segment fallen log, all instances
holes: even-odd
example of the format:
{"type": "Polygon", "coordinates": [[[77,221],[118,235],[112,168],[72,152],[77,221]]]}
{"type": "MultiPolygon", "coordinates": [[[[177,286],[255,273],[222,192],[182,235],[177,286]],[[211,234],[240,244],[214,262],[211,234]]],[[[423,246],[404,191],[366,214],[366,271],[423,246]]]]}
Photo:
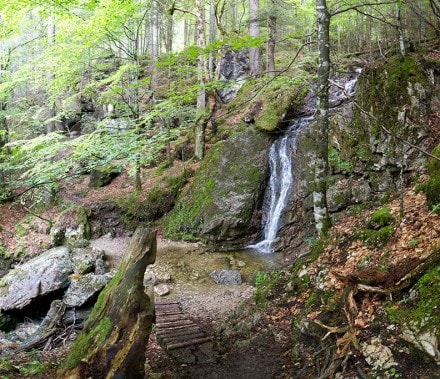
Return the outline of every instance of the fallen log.
{"type": "Polygon", "coordinates": [[[156,256],[156,233],[139,227],[133,236],[120,264],[117,274],[101,293],[86,323],[82,332],[78,337],[58,377],[66,379],[84,379],[88,378],[101,379],[144,379],[145,350],[154,320],[154,300],[144,292],[143,277],[148,264],[154,263],[156,256]]]}

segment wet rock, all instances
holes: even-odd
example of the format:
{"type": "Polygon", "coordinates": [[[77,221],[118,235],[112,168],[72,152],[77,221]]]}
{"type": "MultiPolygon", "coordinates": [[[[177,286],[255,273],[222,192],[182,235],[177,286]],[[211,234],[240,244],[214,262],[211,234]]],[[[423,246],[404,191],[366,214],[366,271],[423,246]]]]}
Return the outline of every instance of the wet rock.
{"type": "Polygon", "coordinates": [[[382,344],[380,338],[374,337],[376,338],[372,338],[370,342],[362,344],[362,352],[367,362],[375,371],[380,370],[386,370],[392,367],[397,365],[397,364],[390,349],[382,344]]]}
{"type": "Polygon", "coordinates": [[[111,279],[111,275],[96,275],[91,273],[77,277],[79,278],[73,277],[70,285],[64,296],[63,300],[65,304],[69,307],[79,307],[83,305],[92,298],[108,284],[111,279]]]}
{"type": "Polygon", "coordinates": [[[426,325],[426,321],[419,326],[414,322],[404,326],[402,329],[402,333],[401,337],[406,341],[412,344],[418,349],[422,351],[435,360],[439,365],[440,362],[439,340],[437,336],[438,332],[436,329],[430,330],[422,329],[426,325]]]}
{"type": "Polygon", "coordinates": [[[73,265],[69,249],[65,246],[54,248],[49,250],[37,257],[21,265],[17,266],[1,279],[0,288],[0,310],[21,309],[28,305],[36,298],[67,287],[70,281],[69,276],[73,271],[73,265]]]}
{"type": "Polygon", "coordinates": [[[214,281],[217,284],[222,285],[220,284],[231,285],[238,285],[242,284],[242,279],[240,271],[236,270],[213,270],[209,275],[214,281]]]}

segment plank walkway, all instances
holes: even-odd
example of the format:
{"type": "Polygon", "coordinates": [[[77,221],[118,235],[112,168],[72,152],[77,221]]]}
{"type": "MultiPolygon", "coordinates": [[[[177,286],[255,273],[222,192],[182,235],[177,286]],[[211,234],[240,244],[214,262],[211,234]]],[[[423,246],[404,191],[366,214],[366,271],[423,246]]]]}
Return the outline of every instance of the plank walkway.
{"type": "Polygon", "coordinates": [[[158,344],[180,363],[192,364],[211,361],[213,357],[213,349],[212,336],[208,336],[187,314],[182,311],[180,303],[171,301],[161,301],[155,303],[156,315],[156,321],[155,332],[158,344]]]}

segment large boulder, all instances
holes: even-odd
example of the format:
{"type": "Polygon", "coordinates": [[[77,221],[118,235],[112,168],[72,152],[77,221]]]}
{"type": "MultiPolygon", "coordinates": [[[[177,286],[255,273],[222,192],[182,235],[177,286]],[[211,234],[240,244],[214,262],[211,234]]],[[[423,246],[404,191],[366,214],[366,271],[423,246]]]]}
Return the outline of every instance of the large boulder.
{"type": "Polygon", "coordinates": [[[70,280],[69,276],[73,271],[73,266],[70,251],[66,246],[54,248],[49,250],[37,257],[21,265],[17,266],[1,279],[0,286],[0,310],[4,310],[21,309],[25,307],[38,297],[43,296],[67,287],[70,280]]]}
{"type": "Polygon", "coordinates": [[[79,307],[83,305],[96,296],[108,283],[111,279],[111,275],[96,275],[92,273],[88,273],[90,274],[80,275],[73,278],[69,287],[64,296],[63,301],[68,307],[79,307]]]}
{"type": "Polygon", "coordinates": [[[186,193],[178,202],[174,209],[167,219],[165,228],[168,235],[190,238],[197,238],[217,243],[226,242],[239,244],[243,242],[243,238],[259,231],[261,218],[258,213],[261,205],[267,172],[267,151],[270,144],[270,138],[264,133],[259,132],[252,128],[248,128],[244,131],[225,141],[220,142],[211,148],[202,164],[199,172],[186,193]]]}
{"type": "Polygon", "coordinates": [[[87,245],[88,241],[91,237],[91,228],[89,222],[90,210],[87,209],[81,206],[74,206],[63,211],[58,218],[50,233],[52,244],[55,246],[59,246],[65,244],[75,247],[79,247],[87,245]]]}

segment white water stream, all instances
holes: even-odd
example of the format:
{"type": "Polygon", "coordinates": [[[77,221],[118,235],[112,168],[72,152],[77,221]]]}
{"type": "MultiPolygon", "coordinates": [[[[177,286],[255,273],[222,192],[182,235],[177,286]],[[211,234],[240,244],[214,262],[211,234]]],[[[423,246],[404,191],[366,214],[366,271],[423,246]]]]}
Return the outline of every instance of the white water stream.
{"type": "Polygon", "coordinates": [[[283,226],[283,213],[290,197],[292,189],[294,185],[294,179],[292,167],[292,153],[296,150],[297,138],[300,132],[307,127],[313,119],[313,115],[295,120],[289,127],[285,134],[274,142],[270,148],[269,155],[270,177],[263,204],[263,240],[256,244],[247,247],[262,253],[269,253],[273,252],[272,246],[276,239],[278,230],[283,226]]]}
{"type": "MultiPolygon", "coordinates": [[[[289,127],[284,135],[278,138],[272,145],[269,152],[270,176],[269,183],[266,190],[263,205],[263,240],[253,245],[247,246],[247,248],[255,250],[261,253],[273,253],[273,244],[275,243],[278,232],[283,225],[283,219],[284,211],[288,203],[294,183],[294,179],[292,167],[292,156],[295,153],[297,145],[297,137],[302,130],[308,127],[314,117],[313,115],[295,120],[289,127]]],[[[361,70],[357,68],[352,79],[335,82],[337,90],[332,93],[331,100],[337,107],[348,99],[354,95],[356,83],[361,70]]]]}

